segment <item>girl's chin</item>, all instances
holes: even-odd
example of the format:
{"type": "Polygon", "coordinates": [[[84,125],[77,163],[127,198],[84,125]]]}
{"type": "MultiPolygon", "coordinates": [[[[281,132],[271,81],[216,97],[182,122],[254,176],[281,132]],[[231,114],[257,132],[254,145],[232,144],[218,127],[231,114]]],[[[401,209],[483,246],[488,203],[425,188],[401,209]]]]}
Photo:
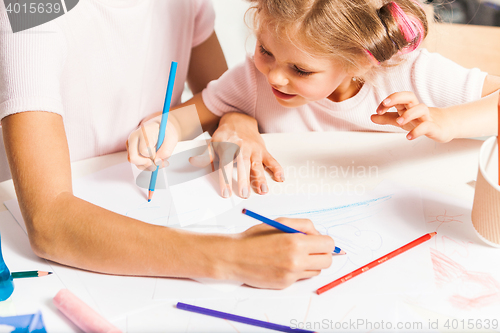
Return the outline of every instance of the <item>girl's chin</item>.
{"type": "Polygon", "coordinates": [[[295,98],[292,100],[283,100],[279,98],[276,97],[277,102],[282,106],[289,108],[294,108],[302,106],[308,103],[309,102],[305,101],[301,98],[295,98]]]}

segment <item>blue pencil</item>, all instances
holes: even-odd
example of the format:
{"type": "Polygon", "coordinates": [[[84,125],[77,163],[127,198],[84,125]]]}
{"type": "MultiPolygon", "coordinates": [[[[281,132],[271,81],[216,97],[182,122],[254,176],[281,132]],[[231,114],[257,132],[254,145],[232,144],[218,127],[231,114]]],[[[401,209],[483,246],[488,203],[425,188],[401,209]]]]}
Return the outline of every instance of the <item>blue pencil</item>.
{"type": "MultiPolygon", "coordinates": [[[[169,76],[167,88],[161,120],[159,133],[158,140],[156,146],[156,150],[158,151],[164,141],[165,133],[171,101],[175,78],[177,67],[177,62],[172,61],[169,76]]],[[[148,202],[150,202],[154,193],[155,187],[159,166],[152,173],[149,187],[148,198],[148,202]]]]}
{"type": "MultiPolygon", "coordinates": [[[[265,217],[251,211],[247,209],[242,209],[242,213],[246,215],[256,219],[273,227],[281,231],[288,233],[300,233],[305,234],[305,233],[282,224],[274,220],[269,219],[265,217]]],[[[346,252],[337,247],[336,246],[333,252],[337,254],[346,254],[346,252]]]]}
{"type": "Polygon", "coordinates": [[[306,330],[267,322],[245,317],[218,311],[183,303],[178,302],[176,306],[179,309],[202,314],[210,316],[238,322],[246,324],[265,328],[278,331],[286,332],[309,333],[314,333],[314,331],[306,330]]]}

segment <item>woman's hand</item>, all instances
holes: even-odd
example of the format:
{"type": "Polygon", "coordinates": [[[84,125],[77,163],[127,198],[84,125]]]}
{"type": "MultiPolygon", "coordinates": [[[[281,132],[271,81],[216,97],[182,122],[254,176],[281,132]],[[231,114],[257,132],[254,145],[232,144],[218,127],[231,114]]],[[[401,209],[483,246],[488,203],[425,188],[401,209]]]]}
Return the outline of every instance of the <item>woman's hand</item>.
{"type": "Polygon", "coordinates": [[[233,266],[230,279],[241,281],[248,285],[261,288],[282,289],[287,287],[299,280],[309,278],[320,274],[321,270],[330,267],[332,260],[332,253],[336,244],[330,236],[321,235],[310,220],[304,219],[279,218],[275,220],[307,234],[306,235],[297,233],[293,234],[285,233],[265,224],[259,224],[248,229],[235,237],[235,243],[233,250],[229,252],[232,257],[230,260],[233,266]]]}
{"type": "Polygon", "coordinates": [[[128,158],[129,162],[136,165],[139,169],[144,170],[154,171],[157,166],[163,167],[168,165],[167,160],[172,153],[179,140],[179,134],[175,119],[172,114],[169,118],[166,126],[165,137],[163,143],[158,151],[156,151],[156,146],[158,139],[159,130],[162,114],[152,118],[142,123],[139,128],[130,134],[126,144],[128,152],[128,158]]]}
{"type": "Polygon", "coordinates": [[[247,198],[250,196],[250,186],[259,194],[265,194],[269,191],[265,176],[265,170],[269,172],[273,175],[274,180],[282,182],[284,178],[283,170],[279,163],[270,155],[259,132],[256,120],[249,116],[241,113],[233,112],[224,115],[220,120],[219,126],[212,136],[211,143],[208,148],[202,155],[191,157],[190,160],[191,164],[200,167],[204,167],[213,161],[215,154],[219,157],[220,168],[219,171],[219,179],[221,195],[226,198],[230,197],[232,193],[232,175],[234,158],[237,164],[238,187],[237,192],[240,197],[247,198]],[[224,144],[226,141],[233,144],[224,144]]]}
{"type": "Polygon", "coordinates": [[[407,139],[412,140],[424,135],[438,142],[446,142],[450,141],[454,138],[452,122],[448,121],[441,109],[437,108],[430,108],[426,105],[419,102],[419,101],[413,92],[397,92],[389,96],[381,103],[377,109],[377,114],[371,116],[371,120],[376,124],[396,126],[408,131],[407,139]],[[398,111],[396,112],[386,112],[393,107],[398,111]]]}

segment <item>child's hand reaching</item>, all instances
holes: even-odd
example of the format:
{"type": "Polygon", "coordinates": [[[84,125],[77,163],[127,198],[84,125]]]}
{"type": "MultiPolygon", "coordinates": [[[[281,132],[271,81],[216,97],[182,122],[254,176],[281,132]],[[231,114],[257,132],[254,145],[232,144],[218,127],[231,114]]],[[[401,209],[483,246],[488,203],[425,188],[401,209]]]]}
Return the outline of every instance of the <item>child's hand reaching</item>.
{"type": "Polygon", "coordinates": [[[162,168],[168,165],[167,159],[169,158],[173,151],[179,140],[179,133],[175,125],[174,117],[169,118],[166,126],[165,137],[162,145],[158,151],[156,151],[156,144],[158,140],[159,129],[162,115],[160,115],[143,122],[139,128],[130,134],[126,144],[128,152],[128,158],[129,162],[136,165],[139,169],[144,170],[154,171],[158,165],[162,168]]]}
{"type": "Polygon", "coordinates": [[[438,108],[430,108],[426,105],[419,102],[419,101],[413,92],[398,92],[390,95],[377,107],[377,114],[371,116],[371,120],[376,124],[396,126],[408,131],[407,139],[412,140],[424,135],[438,142],[446,142],[451,141],[454,137],[451,124],[447,123],[443,112],[438,108]],[[386,112],[393,107],[398,111],[396,112],[386,112]]]}
{"type": "Polygon", "coordinates": [[[224,115],[220,120],[219,126],[212,136],[212,146],[217,151],[206,150],[204,154],[190,158],[190,164],[200,167],[206,166],[214,159],[214,155],[219,156],[219,161],[225,161],[219,171],[220,195],[226,198],[231,196],[233,191],[232,186],[232,181],[226,181],[226,177],[230,179],[233,172],[233,156],[236,156],[238,183],[237,195],[243,198],[249,198],[252,188],[259,194],[266,194],[269,190],[265,176],[266,172],[271,173],[275,181],[284,182],[284,176],[282,167],[271,155],[267,150],[264,142],[258,130],[256,119],[241,113],[235,112],[231,112],[224,115]],[[235,152],[234,147],[239,147],[239,152],[235,152]],[[233,145],[221,144],[219,143],[233,143],[233,145]]]}

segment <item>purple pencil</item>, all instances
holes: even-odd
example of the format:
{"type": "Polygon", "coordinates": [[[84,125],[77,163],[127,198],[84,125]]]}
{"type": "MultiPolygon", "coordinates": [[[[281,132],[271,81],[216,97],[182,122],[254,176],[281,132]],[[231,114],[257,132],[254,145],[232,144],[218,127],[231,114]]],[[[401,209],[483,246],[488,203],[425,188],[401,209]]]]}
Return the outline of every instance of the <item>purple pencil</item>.
{"type": "Polygon", "coordinates": [[[218,311],[196,306],[178,302],[176,306],[179,310],[180,309],[193,312],[210,316],[238,322],[246,324],[265,328],[278,331],[287,332],[310,333],[314,333],[314,331],[300,329],[282,325],[275,324],[267,322],[240,316],[218,311]]]}

